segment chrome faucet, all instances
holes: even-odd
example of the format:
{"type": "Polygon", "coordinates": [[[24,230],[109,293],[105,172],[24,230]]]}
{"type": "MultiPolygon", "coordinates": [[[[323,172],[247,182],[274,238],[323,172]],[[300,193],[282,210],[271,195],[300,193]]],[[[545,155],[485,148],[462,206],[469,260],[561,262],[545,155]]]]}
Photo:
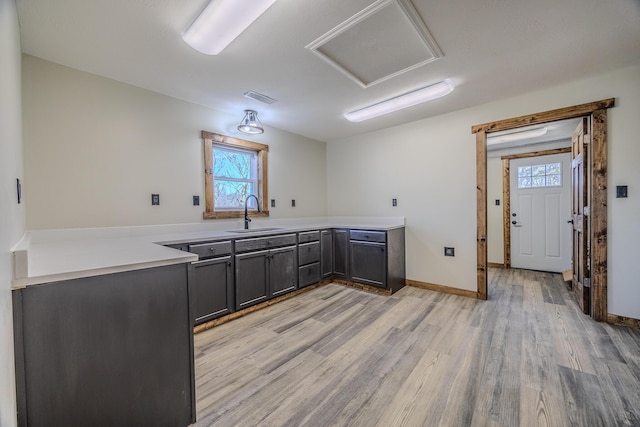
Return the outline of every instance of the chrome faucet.
{"type": "Polygon", "coordinates": [[[248,215],[248,201],[251,197],[255,198],[257,207],[257,212],[261,212],[260,207],[260,203],[258,199],[255,195],[251,194],[245,199],[244,218],[244,229],[247,230],[249,229],[249,222],[251,222],[251,220],[248,215]]]}

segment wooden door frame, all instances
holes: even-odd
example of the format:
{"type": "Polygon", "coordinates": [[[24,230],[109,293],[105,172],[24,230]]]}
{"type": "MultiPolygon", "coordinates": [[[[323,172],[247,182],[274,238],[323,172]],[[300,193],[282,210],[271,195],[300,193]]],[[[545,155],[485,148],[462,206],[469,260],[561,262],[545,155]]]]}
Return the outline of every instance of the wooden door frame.
{"type": "Polygon", "coordinates": [[[496,121],[472,126],[471,130],[476,136],[476,179],[477,189],[476,193],[477,209],[477,297],[486,301],[487,297],[487,154],[486,137],[490,133],[514,129],[521,127],[587,116],[591,118],[590,164],[589,162],[591,225],[589,234],[591,246],[591,271],[592,317],[599,321],[606,321],[608,316],[607,297],[607,109],[615,107],[615,98],[604,100],[496,121]]]}
{"type": "Polygon", "coordinates": [[[511,268],[511,244],[510,239],[511,235],[510,216],[510,161],[516,159],[527,158],[567,153],[571,153],[571,147],[561,148],[523,153],[512,155],[506,155],[501,157],[502,163],[503,191],[503,268],[511,268]]]}

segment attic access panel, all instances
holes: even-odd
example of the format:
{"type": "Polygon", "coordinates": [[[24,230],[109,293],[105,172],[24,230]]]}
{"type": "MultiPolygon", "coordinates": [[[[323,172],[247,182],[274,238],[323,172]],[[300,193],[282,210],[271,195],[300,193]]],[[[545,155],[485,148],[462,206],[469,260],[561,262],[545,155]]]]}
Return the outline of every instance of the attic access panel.
{"type": "Polygon", "coordinates": [[[365,88],[381,82],[436,60],[443,55],[422,19],[410,0],[379,0],[374,3],[306,46],[312,52],[360,85],[365,88]]]}

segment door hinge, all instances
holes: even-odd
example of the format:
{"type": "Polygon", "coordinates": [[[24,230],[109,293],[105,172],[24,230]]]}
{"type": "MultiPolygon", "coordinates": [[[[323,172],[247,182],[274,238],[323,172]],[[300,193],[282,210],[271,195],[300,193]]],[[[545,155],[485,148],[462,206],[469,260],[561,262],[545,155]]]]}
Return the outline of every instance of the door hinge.
{"type": "Polygon", "coordinates": [[[583,211],[584,216],[590,216],[590,206],[584,206],[583,211]]]}

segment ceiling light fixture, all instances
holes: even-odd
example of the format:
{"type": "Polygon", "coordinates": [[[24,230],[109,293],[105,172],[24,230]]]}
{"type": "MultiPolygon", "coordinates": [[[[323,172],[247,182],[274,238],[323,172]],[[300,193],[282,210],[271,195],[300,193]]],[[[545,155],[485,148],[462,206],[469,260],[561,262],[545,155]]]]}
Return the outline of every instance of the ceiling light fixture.
{"type": "Polygon", "coordinates": [[[217,55],[224,49],[277,0],[212,0],[182,36],[183,40],[197,51],[209,55],[217,55]]]}
{"type": "Polygon", "coordinates": [[[533,138],[539,137],[545,135],[548,131],[547,127],[540,127],[542,128],[537,128],[523,131],[508,133],[494,136],[490,135],[487,136],[487,144],[494,144],[510,142],[533,138]]]}
{"type": "Polygon", "coordinates": [[[344,114],[344,117],[353,122],[359,122],[403,109],[442,97],[453,91],[455,86],[448,79],[432,85],[410,92],[401,95],[361,109],[344,114]]]}
{"type": "Polygon", "coordinates": [[[262,134],[264,131],[262,124],[258,118],[256,111],[252,110],[244,110],[245,114],[243,120],[237,128],[240,132],[250,134],[262,134]]]}

